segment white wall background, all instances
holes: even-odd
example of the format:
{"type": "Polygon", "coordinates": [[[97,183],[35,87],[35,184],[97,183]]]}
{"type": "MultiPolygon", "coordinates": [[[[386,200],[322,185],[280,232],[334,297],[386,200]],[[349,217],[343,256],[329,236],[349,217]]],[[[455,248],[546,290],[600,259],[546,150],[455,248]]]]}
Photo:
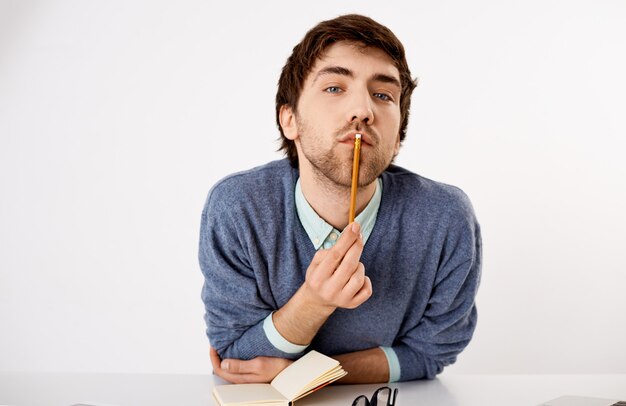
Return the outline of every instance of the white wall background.
{"type": "Polygon", "coordinates": [[[626,141],[626,2],[621,0],[557,1],[386,1],[314,2],[18,1],[0,0],[0,371],[210,372],[200,297],[202,279],[196,257],[200,214],[208,188],[224,175],[278,158],[273,100],[279,72],[291,49],[315,23],[350,11],[366,14],[389,26],[406,45],[411,69],[421,82],[414,94],[409,135],[397,163],[431,178],[460,186],[470,195],[484,231],[484,275],[479,297],[479,325],[473,341],[448,373],[626,373],[626,237],[626,141]]]}

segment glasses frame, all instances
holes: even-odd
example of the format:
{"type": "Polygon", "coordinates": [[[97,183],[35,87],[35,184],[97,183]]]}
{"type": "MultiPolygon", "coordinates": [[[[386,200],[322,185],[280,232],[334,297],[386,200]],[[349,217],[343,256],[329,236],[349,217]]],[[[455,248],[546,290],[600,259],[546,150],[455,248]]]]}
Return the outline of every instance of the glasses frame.
{"type": "Polygon", "coordinates": [[[398,391],[398,388],[392,388],[388,386],[384,386],[379,388],[375,390],[371,398],[368,399],[366,395],[360,395],[352,401],[352,406],[358,406],[361,399],[365,399],[365,406],[378,406],[378,398],[379,394],[383,394],[383,391],[388,391],[386,403],[385,402],[384,406],[396,406],[396,399],[398,391]]]}

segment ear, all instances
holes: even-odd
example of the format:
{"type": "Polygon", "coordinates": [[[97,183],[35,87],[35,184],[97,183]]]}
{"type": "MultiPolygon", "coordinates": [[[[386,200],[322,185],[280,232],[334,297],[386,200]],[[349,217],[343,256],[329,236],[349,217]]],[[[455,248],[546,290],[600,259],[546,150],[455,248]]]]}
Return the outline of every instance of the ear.
{"type": "Polygon", "coordinates": [[[287,139],[291,140],[295,140],[298,136],[297,125],[295,114],[291,108],[286,104],[281,106],[279,113],[279,121],[283,132],[287,139]]]}

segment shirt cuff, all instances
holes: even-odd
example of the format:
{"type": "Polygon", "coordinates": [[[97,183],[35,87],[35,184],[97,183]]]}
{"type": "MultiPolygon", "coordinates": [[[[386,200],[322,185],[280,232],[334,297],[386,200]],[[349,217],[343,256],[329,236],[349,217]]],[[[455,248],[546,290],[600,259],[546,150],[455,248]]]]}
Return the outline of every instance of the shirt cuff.
{"type": "Polygon", "coordinates": [[[294,344],[285,339],[278,331],[275,326],[272,318],[273,312],[266,318],[263,323],[263,329],[267,338],[272,345],[277,349],[283,352],[291,354],[295,354],[303,352],[309,345],[300,345],[294,344]]]}
{"type": "Polygon", "coordinates": [[[380,347],[385,354],[388,362],[389,370],[389,383],[395,382],[399,381],[400,377],[400,365],[399,360],[395,351],[390,347],[384,347],[380,347]]]}

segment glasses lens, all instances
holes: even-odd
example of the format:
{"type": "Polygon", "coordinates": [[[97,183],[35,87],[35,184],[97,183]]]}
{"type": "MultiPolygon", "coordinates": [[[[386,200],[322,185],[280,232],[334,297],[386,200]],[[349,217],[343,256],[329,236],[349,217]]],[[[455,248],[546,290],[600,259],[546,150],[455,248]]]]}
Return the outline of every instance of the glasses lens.
{"type": "Polygon", "coordinates": [[[391,387],[381,387],[376,390],[373,395],[371,401],[371,406],[376,406],[380,405],[389,406],[391,405],[390,401],[391,399],[390,395],[391,395],[391,387]]]}
{"type": "Polygon", "coordinates": [[[389,406],[395,406],[396,404],[396,399],[398,392],[398,388],[395,388],[393,391],[392,395],[390,395],[391,398],[389,402],[388,403],[389,406]]]}
{"type": "Polygon", "coordinates": [[[353,401],[352,406],[370,406],[370,403],[368,399],[365,395],[360,395],[353,401]]]}

